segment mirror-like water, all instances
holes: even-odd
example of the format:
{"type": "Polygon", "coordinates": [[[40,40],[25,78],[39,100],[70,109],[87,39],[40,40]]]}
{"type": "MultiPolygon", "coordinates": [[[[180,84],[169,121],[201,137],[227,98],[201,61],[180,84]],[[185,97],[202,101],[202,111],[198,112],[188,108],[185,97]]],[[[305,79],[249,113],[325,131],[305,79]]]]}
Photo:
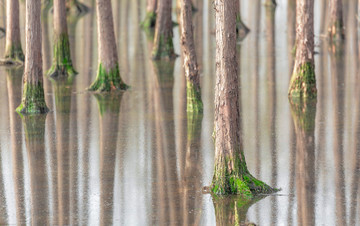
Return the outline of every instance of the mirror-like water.
{"type": "MultiPolygon", "coordinates": [[[[211,135],[213,130],[215,59],[214,13],[210,1],[193,0],[198,10],[194,16],[196,46],[201,72],[204,115],[188,117],[186,113],[186,93],[181,56],[173,62],[154,62],[150,60],[152,43],[138,25],[144,17],[145,0],[113,0],[113,7],[122,77],[132,89],[120,95],[94,95],[85,90],[96,77],[97,57],[96,17],[94,10],[83,17],[68,17],[73,62],[78,73],[74,80],[54,80],[44,77],[46,100],[51,112],[45,116],[21,117],[14,111],[21,101],[22,68],[0,68],[0,175],[0,224],[70,225],[201,225],[230,224],[238,219],[263,225],[356,225],[360,221],[359,210],[360,117],[359,40],[355,1],[344,1],[347,42],[336,48],[329,46],[323,35],[326,29],[325,1],[315,1],[316,65],[318,98],[316,103],[310,103],[305,107],[289,104],[287,93],[293,62],[291,53],[295,36],[294,32],[295,10],[284,0],[278,0],[276,11],[266,10],[259,0],[242,0],[242,17],[251,31],[244,41],[238,45],[241,86],[242,137],[248,166],[253,175],[274,187],[283,188],[278,194],[257,200],[239,208],[240,199],[213,200],[209,194],[202,194],[202,187],[210,184],[212,178],[214,151],[211,135]]],[[[42,17],[44,70],[49,69],[52,61],[52,11],[44,9],[42,17]]],[[[4,1],[0,1],[0,28],[5,26],[4,1]]],[[[174,27],[174,42],[179,54],[179,27],[174,27]]],[[[24,4],[20,3],[22,31],[24,35],[24,4]]],[[[4,53],[5,41],[3,37],[0,41],[0,57],[4,53]]],[[[95,0],[84,1],[86,5],[94,9],[95,0]]]]}

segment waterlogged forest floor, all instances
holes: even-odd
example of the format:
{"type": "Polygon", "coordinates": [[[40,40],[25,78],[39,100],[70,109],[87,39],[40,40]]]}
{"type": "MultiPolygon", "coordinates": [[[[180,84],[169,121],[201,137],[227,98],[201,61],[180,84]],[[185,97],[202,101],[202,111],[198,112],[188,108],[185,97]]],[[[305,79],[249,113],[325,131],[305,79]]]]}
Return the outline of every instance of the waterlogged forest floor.
{"type": "MultiPolygon", "coordinates": [[[[138,26],[145,15],[145,1],[113,1],[114,16],[120,62],[121,76],[131,89],[118,95],[100,95],[89,93],[86,89],[95,78],[97,67],[97,44],[94,0],[82,1],[91,8],[90,12],[80,17],[69,18],[70,44],[74,67],[79,73],[73,80],[63,79],[54,80],[44,77],[45,97],[51,112],[42,117],[21,118],[14,110],[21,102],[22,68],[0,68],[0,173],[0,224],[23,224],[33,222],[40,224],[168,225],[172,224],[201,225],[232,224],[237,220],[264,225],[355,225],[360,222],[359,209],[359,132],[360,126],[358,66],[354,22],[349,18],[346,22],[348,40],[336,53],[323,37],[321,18],[322,1],[315,2],[315,15],[317,96],[317,103],[304,106],[289,103],[287,92],[293,63],[291,54],[294,32],[290,19],[292,10],[285,0],[279,0],[276,12],[268,11],[260,4],[250,4],[254,0],[242,0],[243,20],[252,31],[238,46],[240,59],[242,134],[247,164],[251,174],[273,187],[283,189],[275,195],[258,197],[250,202],[239,197],[215,198],[203,193],[203,187],[211,184],[214,161],[214,146],[212,138],[214,114],[215,46],[213,6],[205,1],[193,1],[197,9],[194,19],[196,47],[201,73],[202,97],[204,104],[204,115],[186,115],[186,84],[180,56],[174,61],[160,63],[151,61],[152,41],[138,26]]],[[[44,72],[52,66],[52,13],[43,11],[42,23],[43,37],[43,60],[44,72]]],[[[174,26],[174,40],[176,53],[180,54],[179,28],[174,26]]],[[[0,38],[0,56],[4,56],[5,38],[0,38]]],[[[21,31],[24,35],[24,13],[21,13],[21,31]]],[[[0,16],[0,28],[5,26],[4,16],[0,16]]],[[[1,15],[5,15],[4,5],[0,4],[1,15]]],[[[25,13],[24,4],[20,3],[20,11],[25,13]]],[[[347,3],[344,8],[351,9],[351,3],[347,3]]]]}

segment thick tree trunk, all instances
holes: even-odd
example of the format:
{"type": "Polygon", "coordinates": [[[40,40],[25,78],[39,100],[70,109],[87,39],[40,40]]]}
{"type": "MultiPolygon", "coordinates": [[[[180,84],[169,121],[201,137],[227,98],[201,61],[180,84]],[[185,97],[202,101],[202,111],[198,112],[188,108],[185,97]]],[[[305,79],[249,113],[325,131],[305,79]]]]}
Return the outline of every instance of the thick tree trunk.
{"type": "Polygon", "coordinates": [[[65,0],[54,0],[54,30],[54,49],[53,64],[51,68],[48,72],[49,75],[53,77],[61,75],[67,75],[72,76],[78,73],[73,68],[71,57],[69,38],[67,28],[67,26],[65,0]]]}
{"type": "Polygon", "coordinates": [[[236,0],[215,0],[216,22],[216,74],[215,99],[215,167],[211,190],[214,194],[242,194],[252,198],[252,194],[261,193],[269,193],[275,191],[262,182],[255,179],[249,172],[247,168],[241,140],[240,127],[239,94],[236,48],[236,9],[235,11],[236,0]]]}
{"type": "Polygon", "coordinates": [[[7,19],[6,22],[6,26],[7,30],[6,35],[5,62],[11,63],[12,61],[17,62],[23,62],[24,60],[24,56],[21,45],[21,40],[19,22],[19,4],[18,0],[7,0],[6,3],[6,15],[7,19]]]}
{"type": "Polygon", "coordinates": [[[146,16],[144,20],[141,24],[144,29],[153,28],[155,28],[157,13],[157,8],[158,0],[147,0],[146,15],[146,16]]]}
{"type": "Polygon", "coordinates": [[[15,110],[22,114],[36,114],[49,112],[44,97],[43,80],[42,55],[42,45],[41,22],[40,16],[41,14],[41,1],[35,0],[26,0],[26,49],[25,66],[24,75],[23,96],[21,105],[15,110]]]}
{"type": "Polygon", "coordinates": [[[200,79],[196,53],[195,48],[193,31],[192,16],[192,9],[191,0],[181,0],[181,12],[180,16],[181,26],[181,41],[182,49],[184,60],[184,64],[185,74],[187,81],[187,112],[203,112],[203,106],[201,98],[200,79]]]}
{"type": "Polygon", "coordinates": [[[243,22],[241,16],[241,11],[240,7],[241,5],[240,0],[236,0],[236,7],[235,5],[236,13],[236,31],[238,38],[240,41],[243,40],[250,31],[250,30],[243,22]]]}
{"type": "Polygon", "coordinates": [[[172,59],[176,56],[174,52],[173,42],[172,38],[173,38],[171,12],[172,0],[158,0],[158,11],[155,30],[155,34],[154,47],[153,51],[152,56],[154,60],[158,60],[164,58],[172,59]]]}
{"type": "Polygon", "coordinates": [[[330,38],[332,41],[336,41],[343,40],[345,37],[344,25],[343,14],[343,9],[342,0],[330,0],[330,24],[328,30],[330,38]]]}
{"type": "Polygon", "coordinates": [[[111,0],[96,0],[96,6],[98,19],[97,20],[98,39],[98,43],[99,64],[97,77],[93,84],[90,86],[89,90],[92,91],[106,92],[118,90],[126,90],[128,87],[121,79],[118,61],[118,57],[115,37],[112,11],[111,0]]]}
{"type": "Polygon", "coordinates": [[[316,86],[315,68],[314,61],[314,0],[297,0],[296,13],[296,55],[293,73],[290,83],[289,91],[288,92],[289,96],[293,98],[312,97],[316,96],[317,91],[316,86]]]}

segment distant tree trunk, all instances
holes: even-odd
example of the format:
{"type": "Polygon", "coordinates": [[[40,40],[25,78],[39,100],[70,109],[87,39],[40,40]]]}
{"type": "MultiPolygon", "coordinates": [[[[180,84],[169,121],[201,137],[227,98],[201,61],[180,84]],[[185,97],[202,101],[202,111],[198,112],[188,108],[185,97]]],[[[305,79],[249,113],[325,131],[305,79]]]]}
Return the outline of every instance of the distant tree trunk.
{"type": "Polygon", "coordinates": [[[89,90],[92,91],[106,92],[118,90],[125,90],[129,87],[122,81],[120,74],[117,51],[114,28],[111,1],[112,0],[97,0],[96,3],[97,12],[98,20],[97,18],[98,34],[98,46],[99,62],[97,78],[90,87],[89,90]]]}
{"type": "Polygon", "coordinates": [[[143,22],[141,23],[142,27],[146,29],[151,28],[155,28],[157,13],[157,8],[158,0],[147,0],[146,15],[146,16],[143,22]]]}
{"type": "Polygon", "coordinates": [[[211,187],[211,192],[217,194],[242,194],[251,198],[254,194],[261,193],[272,193],[274,190],[264,183],[254,178],[248,171],[243,150],[240,131],[239,93],[236,48],[236,0],[215,0],[216,30],[216,75],[215,98],[215,165],[214,174],[211,187]]]}
{"type": "Polygon", "coordinates": [[[330,0],[330,24],[328,29],[330,38],[333,41],[343,40],[345,37],[344,28],[343,13],[343,9],[342,0],[330,0]]]}
{"type": "Polygon", "coordinates": [[[66,9],[69,11],[71,11],[77,14],[83,14],[87,13],[89,9],[88,8],[88,7],[77,0],[66,0],[66,9]]]}
{"type": "Polygon", "coordinates": [[[43,80],[42,57],[42,45],[41,22],[40,16],[41,14],[41,1],[35,0],[26,0],[26,50],[25,63],[23,93],[22,101],[20,105],[16,110],[18,112],[22,114],[36,114],[49,112],[44,97],[43,80]]]}
{"type": "Polygon", "coordinates": [[[158,60],[164,58],[172,59],[176,56],[174,52],[173,42],[172,38],[173,38],[171,12],[172,0],[158,0],[158,5],[157,9],[158,11],[155,30],[155,34],[154,47],[153,51],[152,56],[154,60],[158,60]]]}
{"type": "Polygon", "coordinates": [[[201,98],[200,79],[198,66],[195,48],[193,31],[192,16],[192,9],[191,0],[181,0],[181,14],[180,18],[181,24],[181,42],[184,61],[185,74],[187,81],[187,112],[203,112],[203,106],[201,98]]]}
{"type": "Polygon", "coordinates": [[[296,13],[296,55],[292,78],[291,77],[290,85],[288,93],[289,97],[294,98],[312,97],[316,96],[317,91],[316,86],[315,68],[314,59],[314,0],[297,0],[296,13]]]}
{"type": "Polygon", "coordinates": [[[6,35],[5,60],[9,62],[14,61],[23,62],[24,60],[24,56],[23,51],[21,45],[21,40],[19,22],[19,4],[18,0],[7,0],[6,3],[6,18],[7,16],[6,25],[7,30],[6,35]]]}
{"type": "Polygon", "coordinates": [[[250,31],[250,30],[243,22],[241,16],[241,11],[240,7],[241,5],[240,0],[236,0],[236,32],[239,40],[243,40],[250,31]]]}
{"type": "Polygon", "coordinates": [[[265,0],[264,5],[267,7],[276,7],[277,3],[276,4],[276,0],[265,0]]]}
{"type": "Polygon", "coordinates": [[[78,73],[73,68],[71,57],[69,38],[68,34],[67,25],[66,15],[65,0],[54,0],[54,20],[53,18],[54,24],[54,47],[53,60],[53,64],[51,68],[48,72],[49,75],[53,77],[60,75],[67,75],[72,76],[78,73]]]}

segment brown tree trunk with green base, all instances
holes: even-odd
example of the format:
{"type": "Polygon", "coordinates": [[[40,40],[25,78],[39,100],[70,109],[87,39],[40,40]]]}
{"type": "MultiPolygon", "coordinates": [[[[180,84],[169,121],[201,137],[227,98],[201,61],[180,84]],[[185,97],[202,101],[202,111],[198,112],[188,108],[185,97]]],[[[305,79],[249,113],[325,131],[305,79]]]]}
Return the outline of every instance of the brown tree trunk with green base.
{"type": "Polygon", "coordinates": [[[342,0],[330,0],[330,22],[328,30],[330,41],[333,42],[340,41],[345,39],[345,32],[343,16],[343,9],[342,0]]]}
{"type": "Polygon", "coordinates": [[[243,22],[241,16],[241,11],[240,7],[241,5],[240,0],[237,0],[236,3],[236,32],[239,40],[242,41],[247,35],[250,31],[250,30],[243,22]]]}
{"type": "Polygon", "coordinates": [[[47,74],[52,77],[63,76],[73,76],[77,74],[73,67],[71,58],[70,47],[68,32],[66,16],[65,0],[54,0],[54,32],[54,40],[53,61],[53,65],[49,70],[47,74]]]}
{"type": "Polygon", "coordinates": [[[153,60],[168,59],[172,59],[176,57],[176,55],[174,51],[173,40],[172,21],[171,16],[171,12],[172,0],[158,0],[158,5],[157,9],[158,11],[155,29],[154,45],[152,55],[153,60]]]}
{"type": "Polygon", "coordinates": [[[36,114],[47,113],[49,110],[46,105],[44,96],[43,81],[42,56],[42,40],[40,14],[41,16],[41,1],[33,0],[26,0],[26,51],[25,66],[23,83],[23,94],[22,101],[20,105],[16,110],[19,114],[36,114]]]}
{"type": "Polygon", "coordinates": [[[142,28],[147,29],[151,29],[155,28],[157,13],[157,8],[158,0],[147,0],[146,15],[145,19],[144,20],[141,24],[142,28]]]}
{"type": "Polygon", "coordinates": [[[89,8],[85,5],[77,0],[66,0],[66,7],[67,11],[70,11],[70,13],[73,13],[77,15],[86,14],[89,10],[89,8]]]}
{"type": "Polygon", "coordinates": [[[267,7],[276,7],[277,5],[276,0],[265,0],[264,5],[267,7]]]}
{"type": "Polygon", "coordinates": [[[200,78],[197,60],[195,48],[193,32],[192,15],[192,9],[191,0],[181,0],[181,12],[180,16],[181,32],[181,41],[182,51],[184,59],[184,64],[185,74],[187,82],[187,112],[196,112],[200,113],[203,112],[203,104],[201,99],[200,78]]]}
{"type": "Polygon", "coordinates": [[[222,195],[231,194],[240,194],[247,198],[251,198],[257,194],[272,193],[276,190],[253,177],[248,170],[246,163],[241,139],[240,128],[239,93],[236,48],[236,0],[230,0],[224,1],[220,0],[216,0],[214,4],[216,13],[216,73],[215,100],[215,127],[214,131],[215,137],[215,165],[214,174],[210,190],[214,194],[222,195]]]}
{"type": "Polygon", "coordinates": [[[25,58],[23,52],[21,44],[20,28],[19,21],[19,4],[18,0],[6,0],[6,28],[7,26],[6,36],[5,59],[0,61],[0,64],[8,65],[15,64],[22,64],[25,58]]]}
{"type": "Polygon", "coordinates": [[[315,72],[314,55],[314,0],[297,0],[296,13],[296,54],[294,67],[292,77],[290,83],[288,94],[290,98],[301,98],[314,97],[317,95],[316,82],[315,72]]]}
{"type": "Polygon", "coordinates": [[[128,87],[123,81],[120,75],[117,50],[114,29],[113,17],[112,12],[111,0],[97,0],[96,2],[97,16],[98,44],[99,63],[97,75],[96,79],[89,88],[90,91],[103,92],[109,92],[119,90],[126,90],[128,87]]]}

